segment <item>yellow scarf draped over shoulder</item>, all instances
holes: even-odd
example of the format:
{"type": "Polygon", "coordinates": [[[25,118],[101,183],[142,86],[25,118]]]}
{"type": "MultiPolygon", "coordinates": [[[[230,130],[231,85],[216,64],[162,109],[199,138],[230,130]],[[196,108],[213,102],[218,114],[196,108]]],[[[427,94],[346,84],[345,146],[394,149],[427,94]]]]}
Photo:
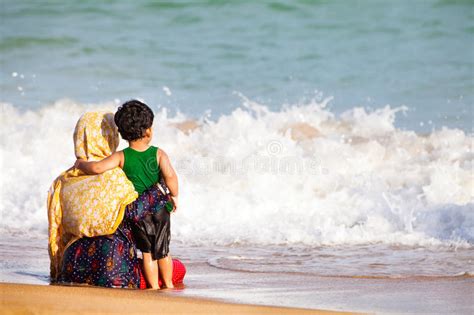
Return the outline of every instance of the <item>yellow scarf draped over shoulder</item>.
{"type": "MultiPolygon", "coordinates": [[[[126,206],[135,200],[138,196],[133,185],[128,179],[122,169],[116,168],[98,175],[87,175],[73,168],[62,173],[53,183],[48,194],[49,246],[51,280],[56,281],[59,275],[63,254],[67,247],[82,236],[91,237],[114,234],[123,219],[126,206]]],[[[118,132],[114,120],[114,114],[103,112],[88,112],[81,117],[77,123],[74,133],[75,154],[77,158],[92,161],[100,160],[112,154],[117,149],[119,142],[118,132]]]]}

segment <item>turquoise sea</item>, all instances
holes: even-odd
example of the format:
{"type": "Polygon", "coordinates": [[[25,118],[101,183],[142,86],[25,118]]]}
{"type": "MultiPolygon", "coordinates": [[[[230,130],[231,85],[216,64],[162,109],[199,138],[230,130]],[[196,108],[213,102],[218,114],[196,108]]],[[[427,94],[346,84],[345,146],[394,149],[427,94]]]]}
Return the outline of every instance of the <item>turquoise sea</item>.
{"type": "Polygon", "coordinates": [[[443,0],[391,1],[367,0],[342,1],[311,0],[289,1],[147,1],[2,1],[1,2],[0,75],[1,100],[22,108],[36,109],[63,98],[90,103],[141,97],[149,103],[181,111],[198,117],[210,109],[215,118],[242,105],[235,91],[278,111],[284,104],[300,104],[323,95],[335,97],[330,106],[335,114],[357,106],[378,108],[388,104],[394,107],[406,105],[410,110],[396,122],[398,126],[426,132],[446,126],[472,132],[472,108],[474,101],[473,65],[474,61],[474,14],[472,1],[443,0]]]}

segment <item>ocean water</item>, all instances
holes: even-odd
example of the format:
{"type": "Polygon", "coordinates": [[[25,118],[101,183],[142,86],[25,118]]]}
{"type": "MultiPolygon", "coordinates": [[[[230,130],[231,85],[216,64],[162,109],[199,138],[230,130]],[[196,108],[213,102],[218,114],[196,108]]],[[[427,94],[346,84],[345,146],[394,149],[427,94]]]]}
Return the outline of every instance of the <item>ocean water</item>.
{"type": "Polygon", "coordinates": [[[335,97],[330,106],[338,114],[353,107],[362,106],[375,109],[389,104],[394,107],[405,105],[410,109],[406,116],[398,117],[397,126],[426,132],[446,126],[472,132],[472,107],[474,99],[473,66],[474,15],[471,1],[454,0],[390,1],[365,0],[353,2],[316,0],[284,1],[222,1],[210,0],[188,1],[68,1],[1,1],[0,20],[1,33],[0,52],[1,100],[21,108],[35,110],[63,98],[70,98],[82,103],[91,103],[140,97],[154,105],[159,105],[198,117],[210,110],[216,119],[242,105],[234,90],[277,111],[285,104],[297,104],[320,93],[335,97]]]}
{"type": "Polygon", "coordinates": [[[75,163],[72,136],[76,121],[86,110],[114,110],[123,101],[137,96],[155,109],[154,141],[170,155],[180,179],[180,209],[173,217],[172,252],[189,266],[186,294],[261,304],[385,312],[466,313],[472,311],[474,243],[474,183],[473,122],[474,4],[470,1],[423,1],[282,1],[94,2],[66,3],[51,1],[0,2],[0,214],[0,281],[48,284],[46,193],[55,176],[75,163]],[[363,300],[364,294],[376,288],[398,303],[379,298],[363,300]],[[361,293],[346,302],[337,297],[345,290],[361,293]],[[434,302],[417,305],[417,300],[435,297],[444,301],[442,308],[434,302]],[[403,301],[401,288],[414,294],[403,301]]]}

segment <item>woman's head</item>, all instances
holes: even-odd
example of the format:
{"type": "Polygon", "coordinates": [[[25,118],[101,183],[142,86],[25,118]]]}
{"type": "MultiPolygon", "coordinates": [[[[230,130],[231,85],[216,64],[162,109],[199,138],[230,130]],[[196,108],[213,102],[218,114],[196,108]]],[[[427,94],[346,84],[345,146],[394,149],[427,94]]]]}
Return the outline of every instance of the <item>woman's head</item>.
{"type": "Polygon", "coordinates": [[[77,158],[88,160],[100,160],[112,154],[117,149],[119,142],[118,132],[114,122],[114,116],[112,113],[102,112],[86,112],[78,121],[74,133],[74,138],[75,154],[77,158]]]}
{"type": "Polygon", "coordinates": [[[153,111],[145,104],[137,100],[131,100],[119,107],[114,117],[115,123],[122,138],[128,141],[132,141],[140,139],[146,136],[151,136],[151,129],[154,117],[153,111]]]}

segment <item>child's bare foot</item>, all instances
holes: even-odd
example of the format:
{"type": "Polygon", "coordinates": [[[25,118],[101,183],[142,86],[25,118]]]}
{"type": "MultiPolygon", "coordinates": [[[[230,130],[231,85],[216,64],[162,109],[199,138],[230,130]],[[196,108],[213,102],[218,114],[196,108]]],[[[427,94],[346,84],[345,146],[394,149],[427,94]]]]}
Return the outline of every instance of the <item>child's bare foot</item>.
{"type": "Polygon", "coordinates": [[[160,289],[160,287],[156,288],[148,288],[145,290],[149,291],[147,290],[152,291],[156,291],[160,289]]]}
{"type": "Polygon", "coordinates": [[[162,285],[161,290],[173,290],[174,288],[174,286],[171,287],[163,286],[162,285]]]}

